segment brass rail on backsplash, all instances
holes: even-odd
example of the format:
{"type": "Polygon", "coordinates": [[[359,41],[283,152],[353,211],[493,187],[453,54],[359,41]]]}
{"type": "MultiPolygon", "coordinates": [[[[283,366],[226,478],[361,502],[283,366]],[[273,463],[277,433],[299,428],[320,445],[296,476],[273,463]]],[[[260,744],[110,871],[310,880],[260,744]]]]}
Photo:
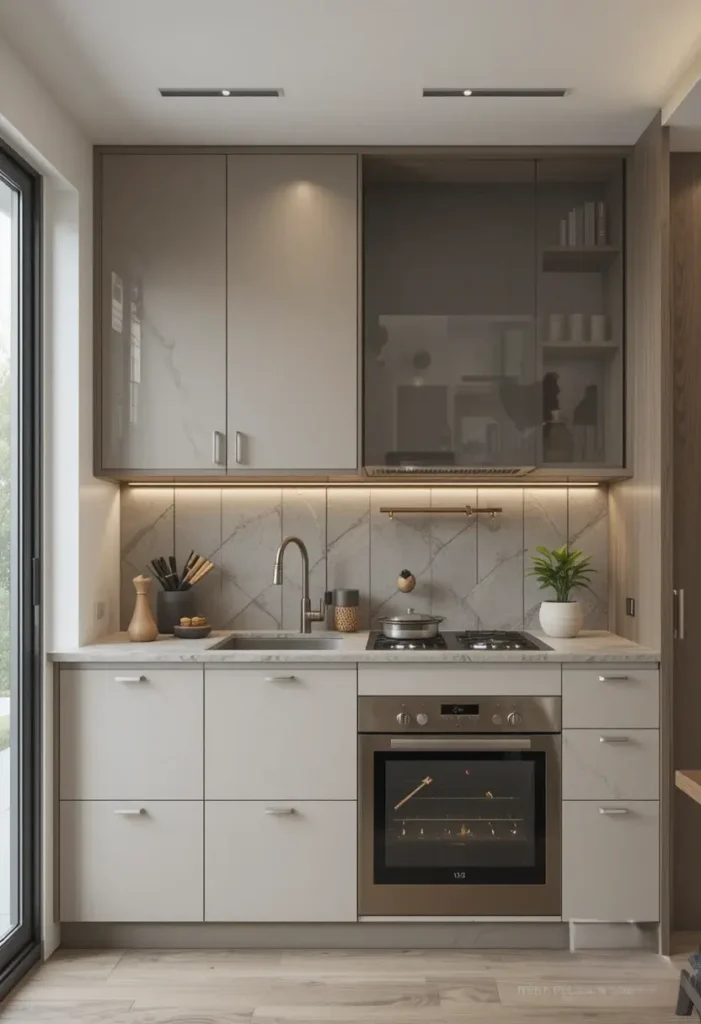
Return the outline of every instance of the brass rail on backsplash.
{"type": "Polygon", "coordinates": [[[396,514],[421,514],[425,515],[442,514],[462,514],[468,516],[479,514],[490,514],[493,520],[497,514],[502,512],[502,507],[490,507],[478,508],[468,505],[463,506],[427,507],[394,507],[380,506],[380,512],[387,515],[392,520],[396,514]]]}

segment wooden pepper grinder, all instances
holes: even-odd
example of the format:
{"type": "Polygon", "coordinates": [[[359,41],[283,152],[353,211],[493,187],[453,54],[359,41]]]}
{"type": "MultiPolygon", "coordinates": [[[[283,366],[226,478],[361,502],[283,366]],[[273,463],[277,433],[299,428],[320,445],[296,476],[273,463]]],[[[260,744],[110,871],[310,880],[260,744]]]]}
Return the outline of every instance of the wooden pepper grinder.
{"type": "Polygon", "coordinates": [[[150,606],[149,593],[151,578],[140,575],[133,579],[136,592],[136,601],[133,615],[127,631],[131,642],[150,642],[156,640],[158,633],[157,625],[150,606]]]}

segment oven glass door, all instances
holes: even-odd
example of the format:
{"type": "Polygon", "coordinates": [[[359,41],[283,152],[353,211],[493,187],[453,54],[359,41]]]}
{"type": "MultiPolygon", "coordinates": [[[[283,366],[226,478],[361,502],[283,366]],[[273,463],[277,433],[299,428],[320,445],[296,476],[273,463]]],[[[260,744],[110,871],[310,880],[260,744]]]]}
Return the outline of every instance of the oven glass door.
{"type": "Polygon", "coordinates": [[[375,885],[542,885],[546,880],[546,754],[544,750],[510,751],[441,751],[437,749],[417,751],[375,750],[373,754],[373,872],[375,885]]]}

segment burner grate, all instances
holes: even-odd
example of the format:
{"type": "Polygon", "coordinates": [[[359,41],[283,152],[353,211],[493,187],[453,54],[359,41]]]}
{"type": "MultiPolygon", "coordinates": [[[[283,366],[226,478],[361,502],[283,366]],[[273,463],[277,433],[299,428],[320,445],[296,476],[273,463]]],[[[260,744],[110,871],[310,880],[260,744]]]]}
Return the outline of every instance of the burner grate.
{"type": "Polygon", "coordinates": [[[534,641],[522,633],[515,631],[466,631],[457,633],[455,637],[457,644],[464,649],[473,650],[493,650],[497,651],[518,650],[534,651],[540,649],[534,641]]]}
{"type": "Polygon", "coordinates": [[[447,646],[444,637],[440,634],[433,638],[420,640],[418,639],[411,640],[407,639],[402,640],[389,638],[379,632],[375,637],[372,649],[377,650],[445,650],[447,646]]]}

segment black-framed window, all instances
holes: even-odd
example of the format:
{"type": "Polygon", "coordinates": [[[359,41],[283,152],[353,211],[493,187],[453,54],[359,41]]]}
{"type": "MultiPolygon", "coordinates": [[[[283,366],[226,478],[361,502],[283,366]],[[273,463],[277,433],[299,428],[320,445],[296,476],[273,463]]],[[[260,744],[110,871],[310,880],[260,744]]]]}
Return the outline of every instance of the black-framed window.
{"type": "Polygon", "coordinates": [[[40,677],[41,626],[38,586],[40,570],[41,477],[40,426],[40,328],[39,285],[41,188],[40,179],[24,161],[0,142],[0,996],[38,958],[40,933],[40,744],[41,730],[40,677]]]}
{"type": "Polygon", "coordinates": [[[545,884],[546,876],[546,752],[379,752],[374,753],[374,880],[376,884],[424,885],[517,884],[545,884]]]}

